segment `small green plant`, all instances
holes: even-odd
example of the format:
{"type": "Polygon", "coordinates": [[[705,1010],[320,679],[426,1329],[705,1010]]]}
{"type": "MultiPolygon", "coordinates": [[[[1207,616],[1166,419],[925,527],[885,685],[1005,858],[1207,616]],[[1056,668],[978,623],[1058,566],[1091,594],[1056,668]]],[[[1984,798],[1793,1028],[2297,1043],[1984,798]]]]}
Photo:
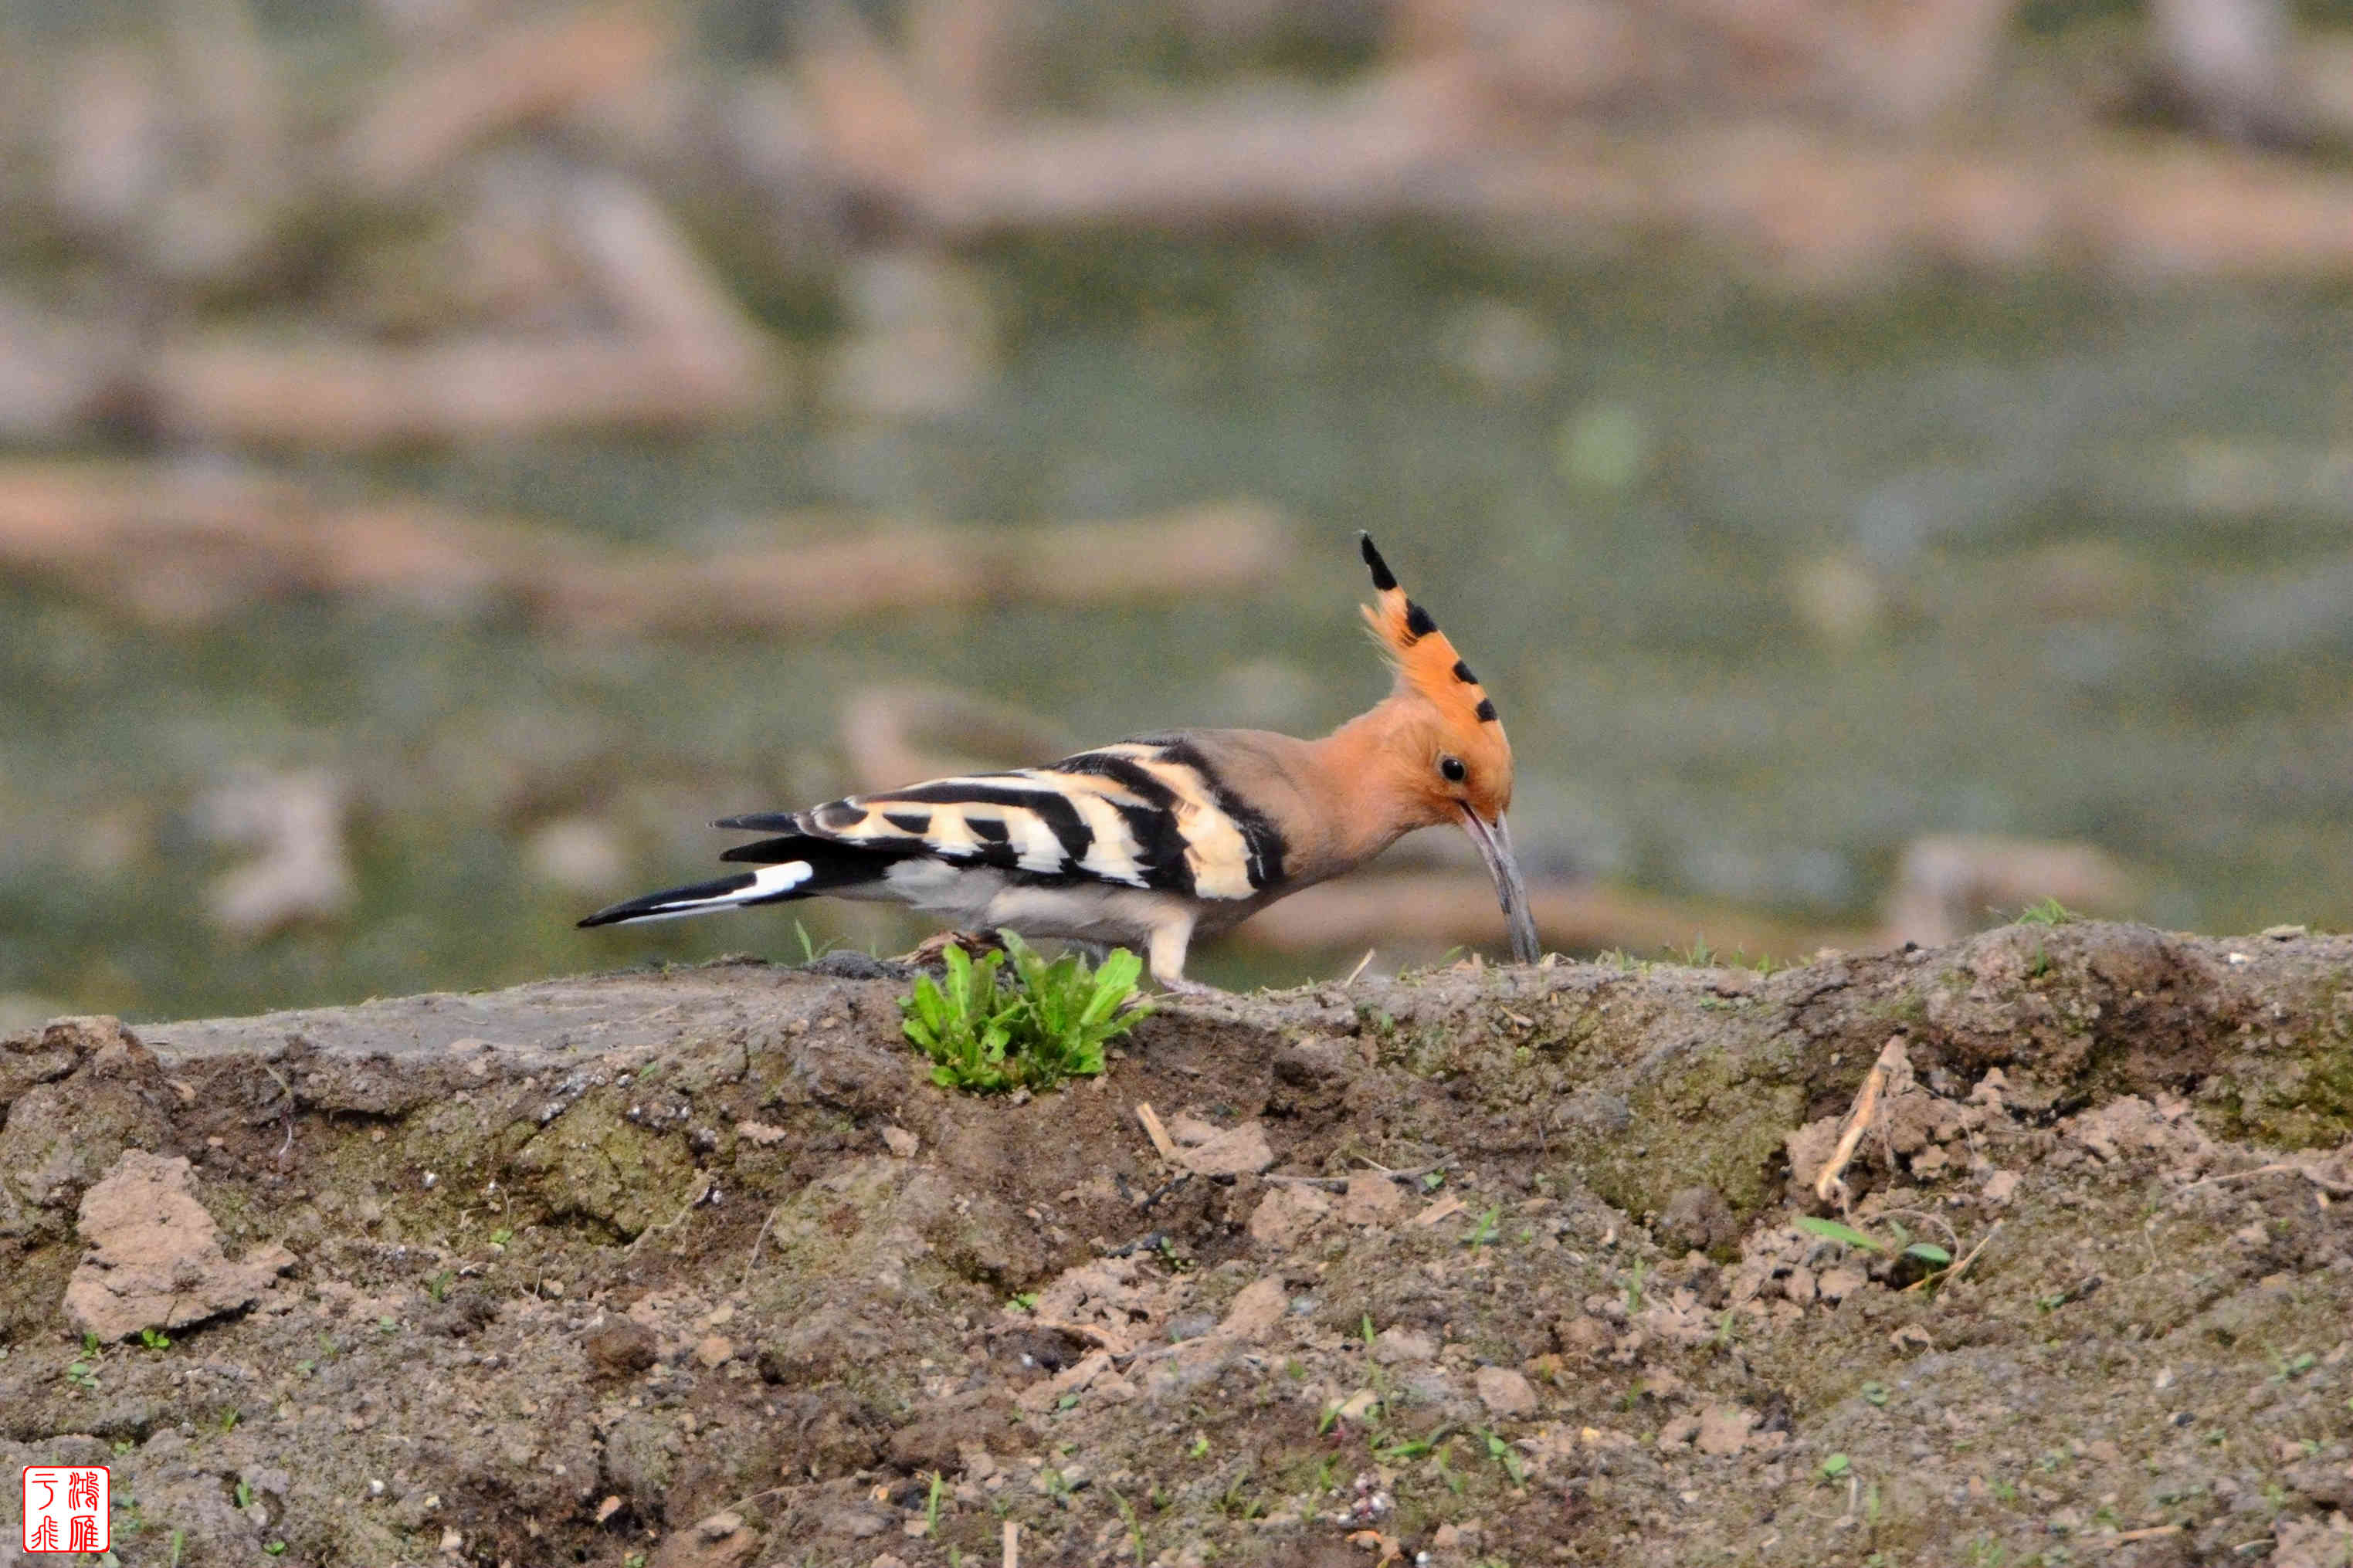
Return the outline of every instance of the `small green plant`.
{"type": "Polygon", "coordinates": [[[242,1479],[236,1483],[234,1493],[237,1508],[241,1511],[250,1509],[253,1500],[253,1495],[248,1481],[242,1479]]]}
{"type": "Polygon", "coordinates": [[[514,1232],[510,1228],[501,1226],[492,1231],[490,1240],[491,1246],[503,1249],[513,1240],[514,1232]]]}
{"type": "Polygon", "coordinates": [[[1912,1258],[1941,1268],[1952,1263],[1952,1253],[1947,1248],[1928,1242],[1914,1242],[1898,1226],[1896,1238],[1893,1241],[1874,1236],[1833,1220],[1813,1216],[1800,1216],[1794,1222],[1799,1228],[1819,1237],[1887,1256],[1912,1258]]]}
{"type": "Polygon", "coordinates": [[[82,1393],[96,1393],[100,1387],[97,1373],[100,1360],[100,1347],[96,1333],[86,1333],[83,1339],[82,1354],[69,1364],[64,1373],[65,1379],[82,1393]]]}
{"type": "Polygon", "coordinates": [[[139,1337],[143,1347],[152,1351],[161,1352],[168,1350],[173,1342],[167,1334],[153,1327],[141,1329],[139,1337]]]}
{"type": "Polygon", "coordinates": [[[1115,1489],[1110,1492],[1115,1508],[1126,1528],[1134,1563],[1141,1568],[1146,1562],[1145,1532],[1136,1510],[1115,1489]]]}
{"type": "Polygon", "coordinates": [[[1859,1392],[1865,1402],[1876,1407],[1883,1407],[1887,1404],[1890,1396],[1888,1389],[1883,1384],[1872,1380],[1862,1384],[1859,1392]]]}
{"type": "Polygon", "coordinates": [[[1511,1446],[1492,1430],[1478,1428],[1475,1434],[1482,1439],[1489,1458],[1504,1468],[1513,1485],[1517,1486],[1525,1481],[1526,1474],[1525,1463],[1511,1446]]]}
{"type": "Polygon", "coordinates": [[[455,1277],[453,1270],[444,1269],[427,1280],[427,1289],[429,1299],[438,1304],[445,1300],[450,1285],[455,1277]]]}
{"type": "Polygon", "coordinates": [[[1641,1312],[1644,1308],[1643,1284],[1648,1269],[1643,1260],[1638,1257],[1631,1261],[1624,1289],[1625,1306],[1630,1314],[1641,1312]]]}
{"type": "Polygon", "coordinates": [[[839,945],[838,942],[829,938],[820,942],[813,941],[801,921],[795,920],[794,929],[802,954],[803,967],[812,964],[839,945]]]}
{"type": "Polygon", "coordinates": [[[2068,924],[2082,920],[2082,915],[2069,910],[2054,897],[2046,898],[2021,910],[2016,917],[2015,923],[2052,927],[2068,924]]]}
{"type": "Polygon", "coordinates": [[[1266,1513],[1265,1500],[1260,1496],[1245,1496],[1244,1488],[1250,1478],[1246,1472],[1233,1479],[1212,1505],[1223,1515],[1247,1522],[1266,1513]]]}
{"type": "Polygon", "coordinates": [[[1826,1458],[1820,1466],[1820,1471],[1823,1479],[1833,1480],[1846,1476],[1852,1468],[1852,1461],[1845,1453],[1833,1453],[1826,1458]]]}
{"type": "Polygon", "coordinates": [[[1187,1450],[1187,1458],[1194,1459],[1199,1459],[1208,1456],[1210,1451],[1210,1444],[1205,1433],[1197,1433],[1192,1443],[1187,1450]]]}
{"type": "Polygon", "coordinates": [[[926,1539],[937,1541],[942,1502],[946,1491],[943,1474],[935,1469],[930,1476],[924,1511],[924,1535],[926,1539]]]}
{"type": "Polygon", "coordinates": [[[1010,1309],[1025,1312],[1033,1311],[1039,1300],[1039,1293],[1035,1291],[1026,1291],[1018,1293],[1009,1299],[1008,1305],[1010,1309]]]}
{"type": "Polygon", "coordinates": [[[179,1568],[185,1545],[185,1530],[174,1529],[168,1536],[169,1551],[167,1568],[179,1568]]]}
{"type": "Polygon", "coordinates": [[[224,1434],[234,1431],[241,1418],[241,1411],[236,1407],[229,1407],[222,1411],[220,1417],[220,1427],[224,1434]]]}
{"type": "Polygon", "coordinates": [[[275,1557],[283,1555],[287,1550],[287,1544],[282,1539],[266,1543],[264,1550],[267,1554],[275,1557]]]}
{"type": "Polygon", "coordinates": [[[1103,1074],[1104,1044],[1130,1029],[1150,1008],[1132,1002],[1143,966],[1134,952],[1117,949],[1096,969],[1073,952],[1049,963],[1009,930],[999,933],[1006,951],[975,961],[958,945],[944,950],[945,985],[921,975],[911,996],[902,1001],[905,1034],[934,1064],[931,1077],[940,1087],[985,1093],[1053,1087],[1070,1078],[1103,1074]],[[1014,984],[1000,984],[999,973],[1008,954],[1014,965],[1014,984]]]}
{"type": "Polygon", "coordinates": [[[1462,1237],[1462,1244],[1475,1250],[1492,1242],[1496,1233],[1496,1225],[1501,1210],[1501,1205],[1495,1205],[1486,1209],[1472,1230],[1462,1237]]]}
{"type": "Polygon", "coordinates": [[[1709,968],[1717,966],[1720,955],[1709,946],[1703,934],[1696,937],[1692,946],[1676,956],[1677,962],[1688,967],[1709,968]]]}

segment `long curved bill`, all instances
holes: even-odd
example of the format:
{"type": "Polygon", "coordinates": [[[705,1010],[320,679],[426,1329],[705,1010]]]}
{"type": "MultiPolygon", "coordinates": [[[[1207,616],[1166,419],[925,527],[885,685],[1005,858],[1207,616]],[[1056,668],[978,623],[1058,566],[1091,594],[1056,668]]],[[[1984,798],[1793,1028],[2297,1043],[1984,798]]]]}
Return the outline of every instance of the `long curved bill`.
{"type": "Polygon", "coordinates": [[[1505,819],[1500,816],[1491,825],[1481,819],[1475,812],[1466,808],[1461,813],[1465,830],[1478,849],[1496,886],[1501,907],[1509,926],[1514,962],[1532,964],[1541,957],[1540,941],[1529,908],[1525,885],[1514,856],[1505,819]]]}

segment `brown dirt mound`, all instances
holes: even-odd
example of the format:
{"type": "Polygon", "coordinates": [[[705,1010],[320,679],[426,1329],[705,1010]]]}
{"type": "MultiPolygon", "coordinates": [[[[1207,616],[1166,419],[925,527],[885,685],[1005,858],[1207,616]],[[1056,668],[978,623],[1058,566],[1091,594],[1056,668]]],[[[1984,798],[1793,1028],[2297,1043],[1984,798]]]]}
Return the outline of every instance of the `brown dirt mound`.
{"type": "Polygon", "coordinates": [[[1012,1523],[1022,1563],[2056,1563],[2343,1564],[2352,1553],[2353,1173],[2340,1153],[2353,1119],[2353,941],[2284,933],[2232,942],[2075,923],[2006,928],[1949,949],[1833,960],[1783,973],[1588,964],[1475,969],[1167,1008],[1134,1031],[1106,1079],[1019,1102],[937,1090],[898,1036],[900,978],[851,979],[743,963],[145,1029],[74,1018],[0,1044],[0,1464],[111,1463],[123,1563],[997,1563],[1012,1523]],[[179,1183],[201,1206],[151,1220],[185,1279],[168,1345],[85,1342],[66,1298],[103,1259],[107,1180],[179,1183]],[[1861,1082],[1893,1038],[1902,1049],[1832,1204],[1813,1192],[1861,1082]],[[1137,1103],[1156,1106],[1172,1154],[1146,1136],[1137,1103]],[[1835,1217],[1867,1243],[1798,1223],[1835,1217]]]}

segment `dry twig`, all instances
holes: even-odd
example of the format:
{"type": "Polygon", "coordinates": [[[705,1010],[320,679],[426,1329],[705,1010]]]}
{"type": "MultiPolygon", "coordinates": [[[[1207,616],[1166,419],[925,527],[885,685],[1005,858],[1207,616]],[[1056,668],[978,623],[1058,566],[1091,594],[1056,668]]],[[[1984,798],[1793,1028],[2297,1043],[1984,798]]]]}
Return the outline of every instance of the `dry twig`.
{"type": "Polygon", "coordinates": [[[1176,1163],[1179,1158],[1177,1149],[1154,1109],[1148,1102],[1139,1102],[1135,1108],[1135,1115],[1162,1159],[1176,1163]]]}
{"type": "Polygon", "coordinates": [[[641,1244],[656,1234],[671,1230],[681,1224],[708,1198],[715,1184],[706,1178],[696,1194],[670,1220],[649,1226],[629,1242],[626,1252],[632,1255],[641,1244]]]}
{"type": "Polygon", "coordinates": [[[2292,1173],[2303,1176],[2332,1195],[2338,1196],[2353,1195],[2353,1185],[2339,1178],[2322,1173],[2314,1162],[2285,1161],[2269,1163],[2248,1170],[2214,1175],[2187,1184],[2183,1190],[2267,1175],[2292,1173]]]}
{"type": "Polygon", "coordinates": [[[1997,1219],[1979,1242],[1950,1268],[1926,1276],[1905,1288],[1906,1291],[1918,1290],[1930,1284],[1948,1284],[1956,1281],[1987,1247],[2006,1223],[2006,1219],[1997,1219]]]}
{"type": "Polygon", "coordinates": [[[765,1236],[771,1227],[777,1212],[777,1207],[772,1207],[756,1235],[754,1246],[751,1250],[739,1289],[747,1289],[765,1236]]]}
{"type": "Polygon", "coordinates": [[[2094,1541],[2088,1543],[2094,1550],[2109,1550],[2140,1542],[2164,1538],[2182,1533],[2182,1526],[2177,1523],[2126,1531],[2110,1538],[2094,1541]]]}
{"type": "Polygon", "coordinates": [[[1901,1035],[1889,1038],[1857,1093],[1833,1152],[1816,1178],[1814,1188],[1817,1197],[1827,1202],[1836,1195],[1843,1206],[1847,1191],[1841,1176],[1873,1122],[1882,1098],[1894,1074],[1909,1066],[1901,1035]]]}
{"type": "Polygon", "coordinates": [[[1458,1194],[1450,1194],[1412,1218],[1411,1224],[1420,1226],[1429,1226],[1464,1210],[1466,1205],[1458,1194]]]}

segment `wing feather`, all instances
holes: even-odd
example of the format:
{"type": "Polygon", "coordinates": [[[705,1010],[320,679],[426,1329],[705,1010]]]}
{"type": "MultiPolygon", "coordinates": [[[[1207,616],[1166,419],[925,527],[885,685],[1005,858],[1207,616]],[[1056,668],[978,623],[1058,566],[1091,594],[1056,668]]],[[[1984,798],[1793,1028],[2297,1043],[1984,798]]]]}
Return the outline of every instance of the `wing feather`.
{"type": "Polygon", "coordinates": [[[937,779],[898,789],[839,799],[798,813],[746,815],[723,820],[716,826],[788,836],[728,850],[726,859],[758,862],[794,837],[820,839],[902,858],[934,858],[953,866],[990,866],[1036,882],[1096,882],[1220,900],[1248,900],[1282,879],[1282,842],[1269,824],[1228,790],[1201,752],[1178,735],[1126,742],[1074,755],[1045,767],[937,779]]]}

